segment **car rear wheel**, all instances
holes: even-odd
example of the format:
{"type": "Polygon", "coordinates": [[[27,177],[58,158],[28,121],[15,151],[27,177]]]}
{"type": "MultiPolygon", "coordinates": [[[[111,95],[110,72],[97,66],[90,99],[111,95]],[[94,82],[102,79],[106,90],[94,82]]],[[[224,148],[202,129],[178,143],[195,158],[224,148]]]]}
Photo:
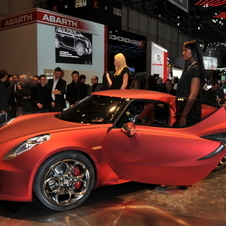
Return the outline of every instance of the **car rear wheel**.
{"type": "Polygon", "coordinates": [[[56,154],[47,159],[40,167],[36,175],[34,183],[34,191],[38,199],[47,207],[53,210],[59,211],[63,211],[72,209],[78,206],[85,201],[91,192],[94,186],[95,178],[94,168],[89,160],[82,154],[76,151],[65,151],[56,154]]]}
{"type": "Polygon", "coordinates": [[[214,170],[216,171],[217,170],[223,169],[226,165],[226,156],[224,156],[217,166],[216,166],[214,170]]]}
{"type": "Polygon", "coordinates": [[[85,51],[84,45],[80,42],[78,42],[77,44],[76,42],[75,50],[78,56],[80,56],[84,55],[85,51]]]}

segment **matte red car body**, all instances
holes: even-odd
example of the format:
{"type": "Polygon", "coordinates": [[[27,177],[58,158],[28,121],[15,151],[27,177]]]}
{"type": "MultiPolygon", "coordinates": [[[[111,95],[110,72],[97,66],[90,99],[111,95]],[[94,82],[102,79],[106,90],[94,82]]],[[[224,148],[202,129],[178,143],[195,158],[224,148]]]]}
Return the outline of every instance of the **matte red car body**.
{"type": "MultiPolygon", "coordinates": [[[[88,124],[74,123],[60,120],[54,117],[57,113],[33,114],[17,117],[14,121],[0,129],[1,134],[0,149],[0,200],[23,201],[32,201],[33,197],[33,185],[35,176],[38,169],[45,160],[55,153],[67,150],[77,150],[84,153],[93,164],[96,171],[96,184],[95,188],[103,186],[126,182],[130,180],[140,182],[156,184],[187,185],[192,184],[202,179],[208,175],[226,153],[225,151],[220,153],[209,159],[198,161],[197,160],[209,154],[215,150],[220,146],[220,142],[204,139],[201,136],[214,133],[224,132],[226,127],[225,110],[222,108],[197,125],[185,128],[157,127],[149,127],[140,125],[136,125],[136,131],[134,137],[129,137],[124,134],[121,128],[108,129],[112,127],[112,124],[88,124]],[[25,140],[40,134],[51,134],[51,139],[10,160],[3,160],[6,153],[25,140]]],[[[172,117],[175,110],[175,97],[162,93],[138,90],[112,90],[94,93],[97,95],[110,96],[134,99],[149,99],[160,100],[169,103],[172,107],[172,117]]],[[[213,111],[210,109],[206,111],[213,111]]]]}
{"type": "Polygon", "coordinates": [[[59,120],[53,116],[57,113],[47,113],[44,118],[42,114],[34,114],[18,117],[13,124],[9,125],[4,131],[5,134],[10,134],[10,141],[7,136],[4,136],[0,145],[1,150],[10,150],[19,143],[29,138],[40,134],[49,133],[51,134],[51,139],[27,152],[26,152],[12,160],[3,160],[3,156],[1,156],[0,165],[0,200],[25,201],[32,201],[32,190],[34,177],[38,169],[45,159],[54,153],[66,150],[78,150],[89,155],[97,169],[97,179],[96,187],[97,187],[124,182],[118,178],[106,162],[101,150],[101,145],[109,125],[90,125],[67,122],[59,120]],[[26,127],[25,125],[33,125],[26,127]],[[87,139],[88,136],[91,139],[87,139]],[[76,135],[73,133],[77,132],[76,135]]]}

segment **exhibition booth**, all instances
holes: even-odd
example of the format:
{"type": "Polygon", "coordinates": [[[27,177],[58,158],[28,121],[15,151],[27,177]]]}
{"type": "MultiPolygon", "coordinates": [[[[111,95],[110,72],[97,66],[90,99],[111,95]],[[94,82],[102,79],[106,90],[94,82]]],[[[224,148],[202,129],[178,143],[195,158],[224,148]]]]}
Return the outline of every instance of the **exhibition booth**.
{"type": "Polygon", "coordinates": [[[0,19],[0,32],[1,36],[0,45],[1,50],[0,55],[1,60],[0,64],[0,68],[3,68],[10,73],[25,74],[34,76],[35,75],[45,74],[51,78],[54,68],[61,67],[64,72],[64,78],[67,82],[71,82],[71,72],[77,70],[88,77],[95,75],[101,76],[105,69],[105,38],[105,27],[104,25],[88,21],[65,15],[37,8],[29,10],[0,19]]]}
{"type": "Polygon", "coordinates": [[[99,23],[93,22],[38,8],[36,8],[5,17],[1,18],[0,23],[0,32],[1,36],[0,45],[1,52],[0,53],[1,60],[0,67],[6,70],[11,74],[25,74],[33,76],[36,75],[46,74],[48,78],[52,78],[54,68],[61,67],[64,72],[64,78],[68,83],[71,82],[71,72],[76,70],[87,77],[87,83],[89,83],[91,77],[95,75],[99,77],[100,82],[105,71],[114,71],[114,55],[120,52],[124,54],[127,60],[127,64],[130,69],[131,76],[140,73],[147,77],[152,74],[156,74],[164,79],[168,78],[169,73],[168,68],[168,51],[162,47],[152,42],[152,48],[147,51],[147,37],[104,25],[99,23]],[[151,72],[146,72],[147,64],[151,64],[151,72]],[[151,55],[151,62],[147,62],[147,54],[151,55]]]}

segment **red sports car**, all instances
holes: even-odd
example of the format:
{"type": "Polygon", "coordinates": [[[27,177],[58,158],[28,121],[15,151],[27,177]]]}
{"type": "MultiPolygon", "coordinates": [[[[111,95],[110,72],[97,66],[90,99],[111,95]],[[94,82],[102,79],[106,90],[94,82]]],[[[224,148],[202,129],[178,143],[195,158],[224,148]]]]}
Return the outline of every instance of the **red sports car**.
{"type": "Polygon", "coordinates": [[[179,127],[175,126],[176,97],[164,93],[141,90],[110,90],[97,92],[81,101],[76,105],[60,113],[45,113],[20,116],[2,125],[0,129],[1,134],[0,147],[0,200],[23,201],[28,202],[33,200],[34,195],[48,208],[59,211],[72,209],[85,201],[93,189],[103,186],[132,181],[155,184],[180,185],[190,185],[201,180],[209,174],[226,154],[225,144],[226,138],[226,116],[225,109],[204,105],[202,109],[202,119],[199,123],[186,127],[179,127]]]}

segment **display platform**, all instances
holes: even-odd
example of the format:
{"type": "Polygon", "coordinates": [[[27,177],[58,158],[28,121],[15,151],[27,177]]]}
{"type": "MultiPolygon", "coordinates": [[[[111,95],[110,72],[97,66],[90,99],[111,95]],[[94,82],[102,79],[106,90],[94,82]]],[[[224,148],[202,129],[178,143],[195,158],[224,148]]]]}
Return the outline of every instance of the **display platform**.
{"type": "Polygon", "coordinates": [[[36,200],[32,203],[21,203],[0,201],[0,225],[11,225],[15,226],[20,225],[38,226],[65,225],[90,226],[169,226],[198,226],[202,225],[209,226],[226,226],[226,168],[219,171],[212,172],[208,177],[185,190],[175,190],[159,191],[155,190],[155,185],[135,183],[132,182],[98,189],[92,192],[91,195],[84,204],[75,209],[64,212],[55,212],[46,208],[36,200]]]}

